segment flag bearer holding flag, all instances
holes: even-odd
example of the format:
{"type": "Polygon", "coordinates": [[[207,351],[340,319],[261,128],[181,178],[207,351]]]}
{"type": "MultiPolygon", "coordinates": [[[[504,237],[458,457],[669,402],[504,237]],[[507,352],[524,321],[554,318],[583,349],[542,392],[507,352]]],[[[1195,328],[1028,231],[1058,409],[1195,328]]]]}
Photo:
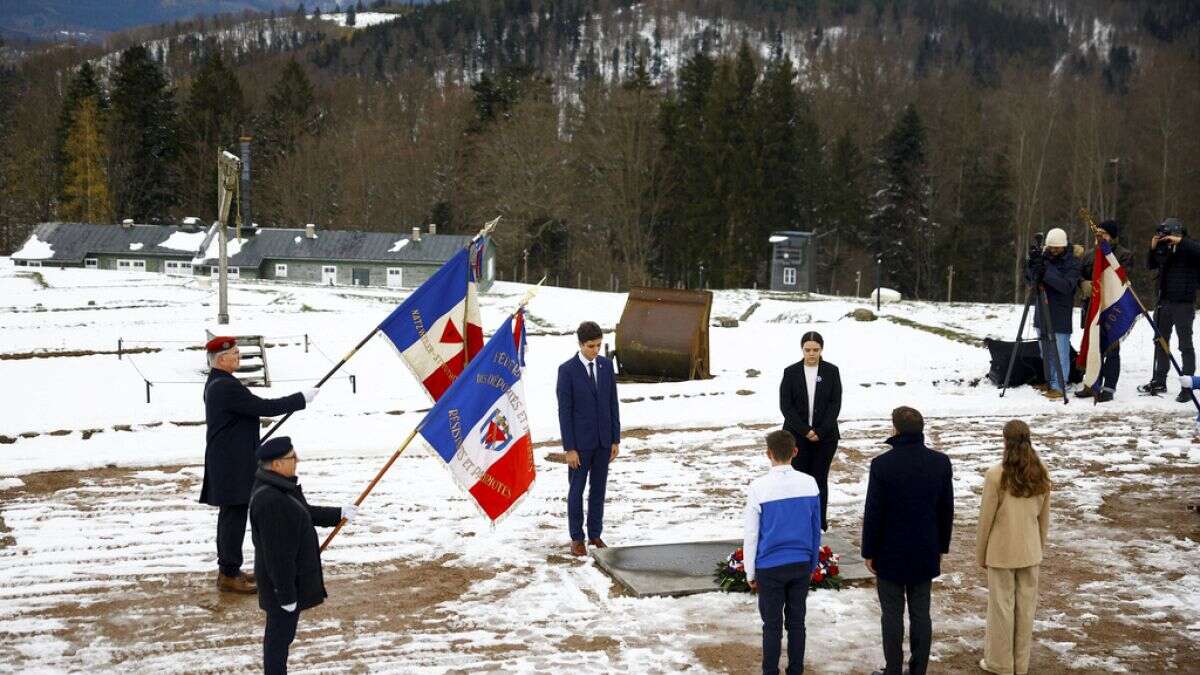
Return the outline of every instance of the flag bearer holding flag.
{"type": "MultiPolygon", "coordinates": [[[[1098,296],[1093,291],[1093,281],[1103,281],[1103,272],[1110,267],[1099,242],[1107,243],[1122,270],[1127,270],[1132,262],[1132,253],[1118,242],[1120,235],[1120,224],[1114,220],[1107,220],[1099,224],[1096,234],[1097,245],[1091,256],[1085,256],[1081,272],[1082,280],[1080,285],[1084,298],[1081,309],[1081,327],[1087,340],[1092,300],[1098,296]]],[[[1088,398],[1094,396],[1097,403],[1112,401],[1121,369],[1120,342],[1110,342],[1107,351],[1103,353],[1102,364],[1098,377],[1094,383],[1096,390],[1095,394],[1086,376],[1082,385],[1074,394],[1079,398],[1088,398]]]]}

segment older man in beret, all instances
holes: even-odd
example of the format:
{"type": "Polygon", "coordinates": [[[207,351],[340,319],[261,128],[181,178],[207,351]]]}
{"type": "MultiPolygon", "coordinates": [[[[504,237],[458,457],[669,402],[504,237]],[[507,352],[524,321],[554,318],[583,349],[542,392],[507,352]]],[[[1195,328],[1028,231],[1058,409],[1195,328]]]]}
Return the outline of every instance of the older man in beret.
{"type": "Polygon", "coordinates": [[[255,579],[241,572],[249,499],[255,472],[255,454],[260,438],[261,416],[276,416],[304,409],[316,396],[318,390],[314,388],[276,399],[263,399],[252,393],[234,374],[240,366],[240,355],[235,338],[219,335],[206,344],[210,373],[204,389],[206,424],[205,474],[199,502],[219,508],[217,523],[218,590],[228,592],[255,593],[255,579]]]}
{"type": "Polygon", "coordinates": [[[307,503],[295,474],[299,458],[288,436],[266,440],[256,451],[259,466],[250,500],[249,515],[255,552],[255,569],[260,607],[267,613],[263,645],[264,673],[286,673],[289,647],[294,639],[300,612],[322,603],[326,597],[315,525],[333,527],[342,519],[351,521],[358,511],[353,504],[339,508],[314,506],[307,503]]]}

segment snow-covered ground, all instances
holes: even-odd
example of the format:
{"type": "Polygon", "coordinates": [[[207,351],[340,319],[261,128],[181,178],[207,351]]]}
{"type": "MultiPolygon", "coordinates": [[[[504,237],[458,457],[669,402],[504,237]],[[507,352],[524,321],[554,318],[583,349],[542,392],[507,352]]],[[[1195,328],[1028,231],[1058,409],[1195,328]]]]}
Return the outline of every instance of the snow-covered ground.
{"type": "MultiPolygon", "coordinates": [[[[764,468],[758,443],[767,425],[778,423],[777,386],[782,368],[799,358],[798,335],[810,329],[825,335],[827,359],[840,367],[844,386],[842,449],[834,465],[831,522],[855,541],[869,461],[878,451],[892,407],[908,403],[926,412],[933,441],[955,461],[958,535],[935,598],[935,655],[945,672],[965,669],[978,659],[986,594],[970,549],[983,471],[999,457],[999,429],[1012,416],[1029,420],[1058,486],[1055,530],[1044,576],[1035,670],[1144,670],[1149,661],[1188,671],[1200,656],[1200,580],[1194,516],[1171,506],[1200,490],[1200,447],[1190,442],[1193,413],[1170,397],[1139,398],[1132,387],[1148,378],[1151,354],[1147,326],[1139,324],[1123,351],[1124,379],[1113,404],[1052,403],[1025,387],[1001,397],[986,380],[987,350],[921,328],[941,328],[971,337],[1012,337],[1021,309],[1010,305],[901,303],[883,306],[884,320],[863,323],[844,316],[862,302],[834,297],[805,300],[743,289],[717,292],[712,316],[741,316],[758,305],[737,328],[710,328],[713,380],[621,386],[623,427],[630,431],[610,481],[606,536],[612,543],[644,543],[737,537],[743,486],[764,468]],[[1154,638],[1132,645],[1116,627],[1141,622],[1154,638]]],[[[204,447],[201,391],[205,329],[216,331],[216,290],[201,278],[85,270],[16,269],[0,258],[0,356],[41,352],[87,352],[158,348],[158,352],[0,359],[0,604],[0,670],[246,670],[257,664],[261,617],[252,598],[218,597],[212,587],[214,510],[196,504],[204,447]]],[[[557,364],[574,354],[573,327],[587,317],[612,330],[624,306],[625,295],[544,287],[531,304],[526,386],[540,479],[516,513],[492,530],[430,457],[412,450],[401,458],[325,556],[331,600],[303,618],[292,669],[440,672],[457,668],[527,672],[657,672],[754,668],[759,627],[752,597],[717,594],[678,599],[625,597],[593,564],[565,557],[565,467],[549,458],[558,436],[553,388],[557,364]]],[[[316,402],[283,427],[298,445],[301,478],[313,502],[337,504],[352,500],[430,404],[386,341],[376,337],[344,369],[356,378],[357,394],[344,376],[329,382],[316,402]]],[[[228,332],[266,335],[275,396],[309,386],[405,297],[401,291],[233,282],[228,332]]],[[[863,672],[878,664],[878,613],[871,587],[810,596],[808,664],[820,672],[863,672]]],[[[485,326],[496,326],[518,303],[527,287],[500,282],[482,300],[485,326]]]]}

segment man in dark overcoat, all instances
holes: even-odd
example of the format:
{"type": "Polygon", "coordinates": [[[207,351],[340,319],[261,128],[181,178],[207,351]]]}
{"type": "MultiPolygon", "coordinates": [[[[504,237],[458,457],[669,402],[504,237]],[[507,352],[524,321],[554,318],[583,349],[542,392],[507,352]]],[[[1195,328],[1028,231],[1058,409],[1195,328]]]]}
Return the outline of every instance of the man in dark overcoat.
{"type": "Polygon", "coordinates": [[[241,572],[242,552],[247,520],[247,508],[255,472],[255,453],[260,441],[261,417],[276,416],[304,409],[315,397],[318,390],[312,389],[275,399],[263,399],[252,393],[234,374],[240,366],[240,355],[235,338],[219,335],[206,344],[210,373],[204,389],[206,424],[205,470],[199,502],[219,508],[217,523],[218,590],[252,594],[255,590],[255,579],[241,572]]]}
{"type": "Polygon", "coordinates": [[[257,450],[258,467],[250,499],[249,514],[255,551],[255,571],[258,582],[259,605],[266,613],[263,647],[264,671],[267,675],[286,673],[289,648],[294,639],[300,612],[321,604],[328,595],[324,586],[319,544],[314,526],[334,527],[341,520],[352,521],[357,511],[356,506],[330,507],[312,506],[307,503],[297,479],[296,470],[299,458],[288,436],[266,440],[257,450]]]}
{"type": "Polygon", "coordinates": [[[953,491],[951,462],[945,454],[929,449],[924,442],[922,414],[911,407],[899,407],[892,412],[894,435],[886,441],[892,448],[873,459],[870,466],[862,529],[861,554],[869,571],[877,576],[877,591],[881,608],[881,632],[886,665],[882,672],[886,675],[924,675],[927,670],[932,638],[930,611],[931,580],[940,575],[941,557],[949,551],[953,521],[953,491]],[[910,622],[910,658],[907,671],[903,669],[904,612],[907,603],[910,622]]]}

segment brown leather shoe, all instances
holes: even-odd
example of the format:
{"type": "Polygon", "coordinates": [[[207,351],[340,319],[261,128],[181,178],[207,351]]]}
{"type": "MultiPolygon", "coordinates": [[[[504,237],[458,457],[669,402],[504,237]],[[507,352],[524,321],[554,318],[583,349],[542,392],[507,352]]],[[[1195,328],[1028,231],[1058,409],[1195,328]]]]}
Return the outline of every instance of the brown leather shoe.
{"type": "Polygon", "coordinates": [[[595,548],[607,548],[607,545],[599,538],[593,538],[588,541],[588,544],[595,548]]]}
{"type": "Polygon", "coordinates": [[[217,578],[217,586],[219,591],[236,593],[251,594],[256,592],[256,583],[252,576],[243,574],[236,577],[230,577],[219,572],[217,578]]]}
{"type": "Polygon", "coordinates": [[[572,555],[578,556],[582,557],[587,555],[586,548],[583,541],[573,540],[571,543],[571,551],[572,555]]]}

